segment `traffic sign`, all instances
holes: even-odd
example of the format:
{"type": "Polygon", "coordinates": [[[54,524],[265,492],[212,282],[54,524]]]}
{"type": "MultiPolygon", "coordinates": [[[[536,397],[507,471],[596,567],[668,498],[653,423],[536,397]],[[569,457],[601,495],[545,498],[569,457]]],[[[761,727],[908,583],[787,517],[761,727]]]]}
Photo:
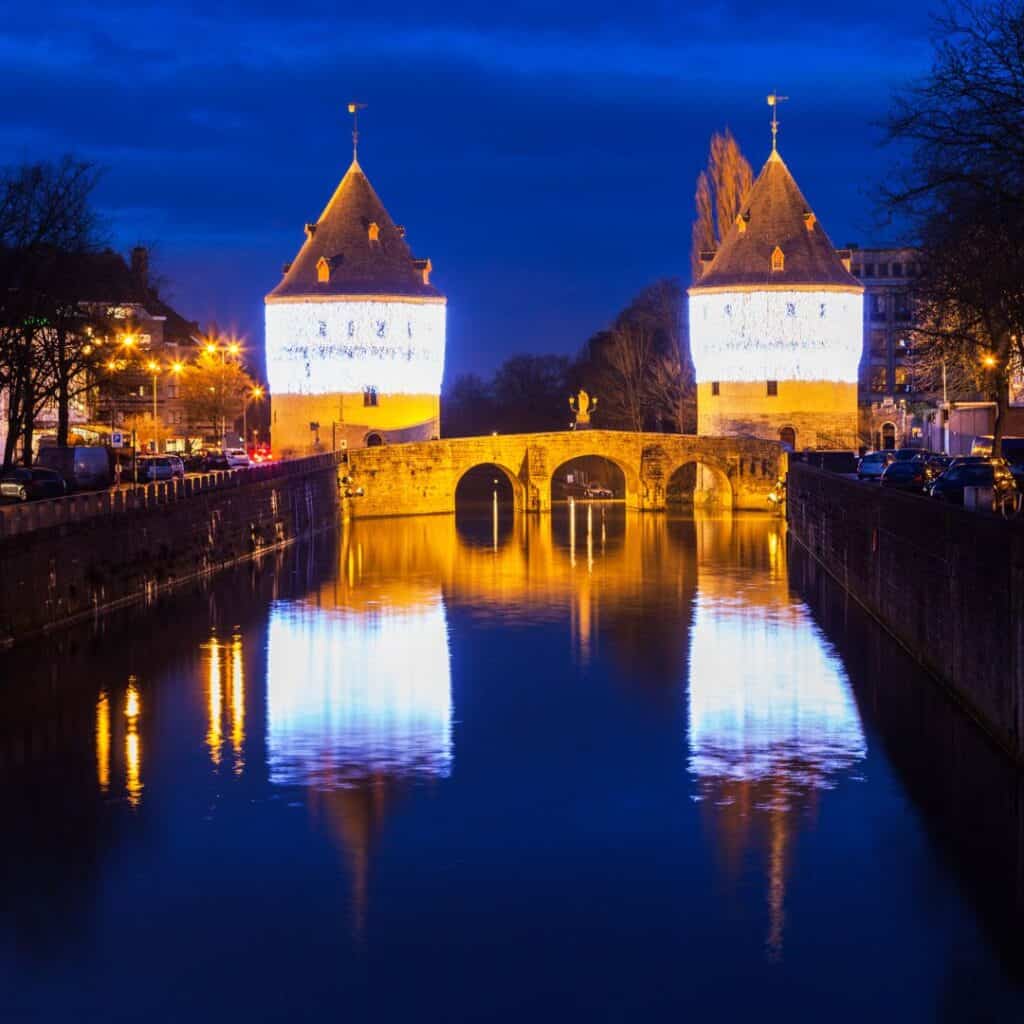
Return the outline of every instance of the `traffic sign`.
{"type": "Polygon", "coordinates": [[[112,432],[111,437],[111,443],[112,447],[119,448],[124,446],[124,436],[122,432],[116,431],[118,432],[112,432]]]}

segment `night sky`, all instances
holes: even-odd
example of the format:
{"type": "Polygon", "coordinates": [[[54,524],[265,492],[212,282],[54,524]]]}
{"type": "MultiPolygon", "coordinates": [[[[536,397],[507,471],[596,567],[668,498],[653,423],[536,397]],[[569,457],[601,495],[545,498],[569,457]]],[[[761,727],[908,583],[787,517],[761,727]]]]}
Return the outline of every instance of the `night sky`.
{"type": "Polygon", "coordinates": [[[239,329],[252,345],[262,345],[262,299],[302,244],[304,223],[317,217],[351,159],[349,98],[370,104],[361,121],[360,162],[396,222],[406,225],[414,254],[433,259],[434,280],[449,297],[449,373],[489,370],[513,351],[574,352],[645,284],[662,275],[688,276],[693,189],[712,131],[730,125],[757,173],[771,146],[765,95],[773,89],[792,98],[781,109],[780,150],[835,243],[885,244],[893,233],[877,223],[872,201],[894,154],[879,148],[876,122],[887,110],[891,90],[930,64],[928,3],[868,0],[846,7],[740,0],[700,5],[607,2],[409,3],[359,6],[333,2],[218,4],[202,15],[193,3],[6,3],[0,24],[0,153],[4,163],[76,153],[106,167],[100,198],[111,242],[119,249],[150,242],[170,300],[187,317],[239,329]]]}

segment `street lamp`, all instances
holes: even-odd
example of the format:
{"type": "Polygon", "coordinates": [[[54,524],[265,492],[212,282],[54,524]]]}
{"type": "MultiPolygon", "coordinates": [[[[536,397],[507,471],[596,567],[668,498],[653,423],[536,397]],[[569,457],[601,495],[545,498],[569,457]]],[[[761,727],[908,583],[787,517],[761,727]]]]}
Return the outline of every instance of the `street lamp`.
{"type": "Polygon", "coordinates": [[[247,409],[250,401],[258,401],[264,396],[264,390],[262,386],[258,385],[254,385],[246,396],[243,402],[243,446],[248,447],[247,418],[247,409]]]}
{"type": "Polygon", "coordinates": [[[160,365],[157,361],[150,359],[145,366],[152,377],[153,425],[154,423],[154,452],[159,453],[158,399],[157,388],[157,381],[160,370],[160,365]]]}

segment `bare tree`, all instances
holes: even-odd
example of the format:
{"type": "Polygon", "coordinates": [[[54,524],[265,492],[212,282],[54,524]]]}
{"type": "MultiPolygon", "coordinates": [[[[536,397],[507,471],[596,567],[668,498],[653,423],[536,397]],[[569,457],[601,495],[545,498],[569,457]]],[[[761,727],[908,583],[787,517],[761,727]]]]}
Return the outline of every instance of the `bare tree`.
{"type": "Polygon", "coordinates": [[[920,329],[913,336],[922,368],[943,366],[965,382],[977,381],[979,390],[997,403],[993,451],[999,453],[1009,402],[1010,375],[1021,362],[1024,333],[1024,0],[995,0],[991,3],[953,2],[935,20],[935,58],[931,72],[898,94],[887,126],[890,140],[909,145],[911,156],[906,168],[885,195],[889,210],[908,221],[920,253],[920,273],[914,291],[920,329]]]}
{"type": "Polygon", "coordinates": [[[4,453],[4,466],[12,464],[19,434],[26,462],[31,459],[35,416],[51,400],[57,402],[65,440],[67,435],[67,408],[72,396],[71,380],[80,372],[82,351],[93,349],[84,330],[71,328],[72,320],[78,318],[80,257],[96,248],[97,224],[91,200],[98,176],[93,165],[68,156],[57,162],[29,164],[0,172],[0,279],[5,283],[0,293],[0,382],[8,395],[8,435],[4,453]]]}
{"type": "Polygon", "coordinates": [[[740,212],[742,202],[752,185],[753,179],[752,169],[728,127],[723,133],[715,133],[711,138],[707,168],[698,175],[695,199],[696,215],[692,233],[691,264],[693,280],[698,280],[701,265],[700,256],[701,251],[717,249],[740,212]]]}

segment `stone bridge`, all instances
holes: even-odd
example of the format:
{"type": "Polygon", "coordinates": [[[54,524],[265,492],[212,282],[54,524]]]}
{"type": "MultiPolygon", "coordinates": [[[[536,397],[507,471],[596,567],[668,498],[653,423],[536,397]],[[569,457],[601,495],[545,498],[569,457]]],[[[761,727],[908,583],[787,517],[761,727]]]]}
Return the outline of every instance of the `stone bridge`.
{"type": "Polygon", "coordinates": [[[498,435],[379,446],[352,451],[340,474],[350,476],[349,486],[363,488],[364,496],[350,503],[352,517],[441,513],[454,512],[457,484],[468,471],[482,465],[496,465],[511,482],[516,511],[550,512],[553,474],[568,461],[583,456],[602,456],[621,469],[625,482],[625,505],[632,510],[663,510],[674,475],[687,466],[696,465],[695,505],[717,504],[722,508],[768,510],[767,495],[785,468],[785,454],[780,443],[755,439],[597,430],[512,435],[498,435]]]}

